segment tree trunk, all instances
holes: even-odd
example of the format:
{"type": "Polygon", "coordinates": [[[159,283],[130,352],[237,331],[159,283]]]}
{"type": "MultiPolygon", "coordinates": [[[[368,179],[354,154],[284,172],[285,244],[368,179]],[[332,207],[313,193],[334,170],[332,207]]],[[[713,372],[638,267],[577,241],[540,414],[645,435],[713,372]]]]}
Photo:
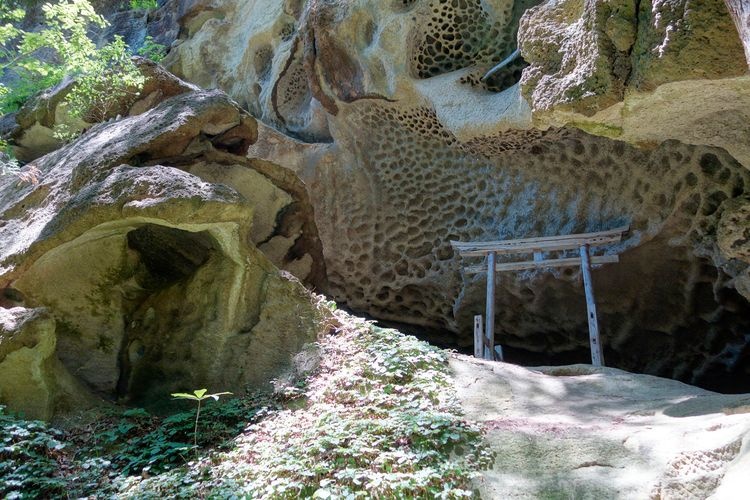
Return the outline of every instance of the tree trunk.
{"type": "Polygon", "coordinates": [[[736,26],[741,40],[744,46],[744,48],[748,65],[750,68],[750,2],[747,0],[725,0],[725,2],[736,26]]]}

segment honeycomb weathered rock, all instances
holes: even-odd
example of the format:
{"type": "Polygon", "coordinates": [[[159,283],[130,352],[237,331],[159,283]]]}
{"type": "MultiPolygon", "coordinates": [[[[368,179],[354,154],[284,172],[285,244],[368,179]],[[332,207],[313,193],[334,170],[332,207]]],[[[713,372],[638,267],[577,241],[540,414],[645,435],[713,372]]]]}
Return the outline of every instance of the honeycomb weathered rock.
{"type": "MultiPolygon", "coordinates": [[[[552,131],[501,151],[471,148],[448,133],[428,108],[404,110],[403,106],[360,104],[347,110],[347,125],[336,131],[336,143],[352,152],[345,184],[336,180],[340,172],[325,170],[312,184],[313,196],[329,215],[318,218],[333,296],[380,318],[404,321],[434,329],[460,331],[459,342],[470,343],[472,316],[483,312],[484,278],[460,275],[461,262],[453,255],[449,240],[476,241],[593,231],[630,223],[632,233],[621,246],[623,263],[595,271],[600,316],[611,363],[704,383],[717,365],[738,363],[746,354],[721,351],[728,345],[743,346],[750,308],[732,288],[731,280],[749,265],[720,251],[714,238],[727,200],[740,201],[750,183],[750,173],[723,151],[668,142],[650,152],[571,130],[552,131]],[[687,350],[691,359],[681,364],[687,350]],[[636,347],[650,345],[647,353],[636,347]]],[[[585,308],[577,270],[512,274],[498,277],[498,341],[506,345],[564,356],[584,355],[587,344],[585,308]]]]}
{"type": "MultiPolygon", "coordinates": [[[[326,261],[330,293],[349,306],[379,318],[411,323],[443,334],[444,341],[470,343],[472,315],[483,312],[484,279],[463,276],[448,241],[496,239],[598,230],[629,222],[633,231],[620,247],[623,262],[594,272],[607,360],[617,366],[728,387],[750,370],[747,336],[750,306],[742,296],[749,263],[721,246],[716,235],[730,226],[724,213],[741,213],[750,177],[734,156],[750,165],[747,125],[750,80],[735,60],[743,51],[728,12],[720,10],[720,1],[665,0],[653,3],[653,14],[644,3],[591,1],[425,0],[384,2],[325,0],[296,2],[298,9],[262,0],[241,3],[217,2],[225,16],[221,22],[207,24],[173,51],[171,63],[186,78],[223,87],[281,133],[263,127],[248,155],[288,165],[304,179],[309,190],[326,261]],[[514,84],[526,63],[520,60],[483,85],[479,80],[489,68],[515,50],[515,26],[520,26],[520,50],[530,66],[523,71],[523,88],[514,84]]],[[[499,339],[517,359],[544,361],[586,360],[587,341],[584,300],[576,269],[500,276],[496,324],[499,339]]]]}

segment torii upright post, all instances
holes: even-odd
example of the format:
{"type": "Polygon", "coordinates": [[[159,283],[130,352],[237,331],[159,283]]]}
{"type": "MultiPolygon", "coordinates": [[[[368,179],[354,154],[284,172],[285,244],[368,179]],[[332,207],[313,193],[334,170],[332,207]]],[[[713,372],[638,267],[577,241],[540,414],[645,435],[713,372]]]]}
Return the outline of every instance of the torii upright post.
{"type": "Polygon", "coordinates": [[[490,252],[487,257],[488,266],[487,279],[486,306],[486,315],[485,336],[483,340],[484,350],[484,359],[489,360],[494,360],[494,316],[495,294],[495,252],[490,252]]]}
{"type": "Polygon", "coordinates": [[[599,331],[596,307],[591,272],[591,265],[588,245],[582,245],[580,248],[581,266],[584,286],[587,306],[589,331],[592,363],[593,366],[603,366],[603,353],[599,335],[599,331]]]}

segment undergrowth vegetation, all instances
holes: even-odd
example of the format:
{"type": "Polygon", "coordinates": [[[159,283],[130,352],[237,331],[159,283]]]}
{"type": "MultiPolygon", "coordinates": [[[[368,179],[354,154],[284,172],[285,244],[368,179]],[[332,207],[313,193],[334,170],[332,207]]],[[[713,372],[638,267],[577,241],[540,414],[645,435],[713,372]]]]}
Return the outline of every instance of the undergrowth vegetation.
{"type": "Polygon", "coordinates": [[[457,498],[474,496],[470,479],[493,461],[478,426],[464,420],[450,378],[446,352],[395,331],[380,329],[338,313],[344,326],[319,343],[321,361],[317,371],[305,379],[291,381],[272,394],[252,396],[204,406],[195,458],[193,441],[196,412],[182,412],[166,417],[156,417],[139,408],[60,432],[37,422],[26,422],[3,415],[1,434],[7,437],[0,452],[0,482],[7,485],[0,494],[18,498],[55,495],[63,489],[72,496],[111,495],[140,498],[172,497],[253,498],[457,498]],[[18,467],[20,459],[29,469],[18,467]]]}

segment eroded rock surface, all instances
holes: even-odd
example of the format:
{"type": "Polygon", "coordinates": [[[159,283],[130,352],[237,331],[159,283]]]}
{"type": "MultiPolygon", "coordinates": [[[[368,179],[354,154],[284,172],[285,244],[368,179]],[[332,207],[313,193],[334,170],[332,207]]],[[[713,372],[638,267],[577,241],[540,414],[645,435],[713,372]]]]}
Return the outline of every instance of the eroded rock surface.
{"type": "Polygon", "coordinates": [[[738,32],[743,43],[748,64],[750,67],[750,5],[743,0],[724,0],[734,21],[738,32]]]}
{"type": "Polygon", "coordinates": [[[637,144],[657,144],[669,138],[690,144],[719,146],[726,149],[750,169],[750,130],[747,125],[750,114],[750,79],[742,39],[747,44],[747,8],[730,1],[658,0],[643,2],[620,0],[614,2],[566,0],[546,3],[528,10],[522,19],[519,35],[521,52],[530,65],[524,72],[521,81],[523,94],[531,106],[535,125],[539,127],[574,125],[592,133],[637,144]],[[736,25],[726,5],[732,6],[736,25]]]}
{"type": "MultiPolygon", "coordinates": [[[[594,272],[608,364],[732,390],[748,390],[749,352],[750,307],[746,299],[749,260],[734,250],[747,227],[730,214],[744,214],[748,187],[750,92],[742,43],[729,12],[720,0],[646,2],[469,0],[258,2],[214,1],[204,23],[182,24],[181,32],[189,31],[166,61],[180,75],[199,84],[223,88],[265,122],[247,154],[294,169],[308,186],[325,257],[329,292],[338,300],[378,318],[410,323],[445,334],[442,340],[470,344],[473,315],[484,310],[484,278],[464,275],[449,240],[493,240],[601,230],[629,223],[632,231],[619,247],[623,262],[594,272]],[[481,76],[520,47],[522,57],[483,82],[481,76]]],[[[582,361],[587,359],[585,304],[577,270],[499,276],[496,324],[499,342],[516,350],[517,360],[582,361]]]]}
{"type": "Polygon", "coordinates": [[[0,371],[40,387],[23,394],[23,406],[16,391],[3,382],[0,398],[14,409],[34,408],[32,414],[46,418],[62,408],[68,379],[86,388],[85,394],[124,401],[146,402],[162,400],[173,390],[209,387],[236,392],[263,385],[282,372],[304,343],[315,341],[323,314],[298,279],[274,266],[287,267],[308,282],[320,274],[312,213],[294,175],[276,165],[266,164],[259,170],[243,155],[257,136],[256,122],[220,92],[193,91],[167,99],[152,109],[132,117],[96,125],[76,141],[33,162],[40,172],[39,184],[23,184],[8,176],[0,179],[0,281],[3,287],[4,307],[20,306],[1,313],[7,316],[0,339],[0,371]],[[272,261],[256,247],[280,238],[272,261]],[[23,364],[30,373],[19,373],[19,358],[28,359],[23,364]]]}
{"type": "MultiPolygon", "coordinates": [[[[23,412],[28,418],[45,419],[51,418],[55,411],[69,411],[96,404],[96,400],[85,389],[79,381],[72,377],[56,355],[56,322],[45,309],[28,309],[21,307],[5,308],[9,305],[6,301],[0,309],[0,401],[14,410],[23,412]]],[[[2,294],[6,300],[12,293],[6,288],[2,294]]]]}
{"type": "Polygon", "coordinates": [[[457,356],[450,361],[455,375],[456,391],[469,418],[483,422],[486,438],[496,453],[496,463],[476,483],[483,497],[523,499],[550,498],[674,499],[695,498],[735,499],[744,497],[750,460],[750,394],[727,396],[702,390],[669,380],[610,369],[579,365],[529,369],[457,356]]]}

